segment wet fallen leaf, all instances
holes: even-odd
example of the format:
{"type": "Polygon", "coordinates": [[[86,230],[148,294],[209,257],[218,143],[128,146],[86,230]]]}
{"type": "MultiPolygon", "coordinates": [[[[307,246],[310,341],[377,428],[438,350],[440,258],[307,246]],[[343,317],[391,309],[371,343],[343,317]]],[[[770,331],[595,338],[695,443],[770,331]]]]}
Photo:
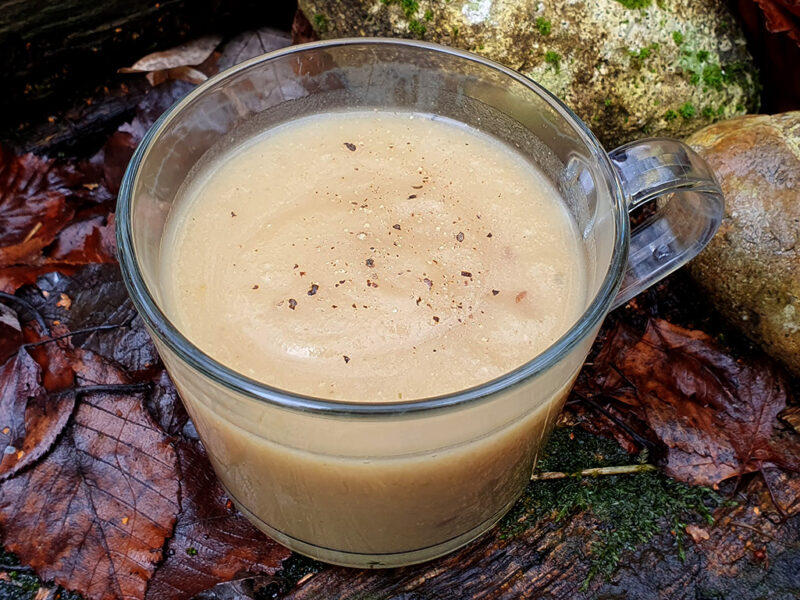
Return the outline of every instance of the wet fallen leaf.
{"type": "Polygon", "coordinates": [[[53,161],[32,155],[15,156],[0,147],[0,268],[35,261],[42,248],[51,243],[60,229],[69,222],[75,212],[68,204],[63,181],[53,161]]]}
{"type": "MultiPolygon", "coordinates": [[[[665,470],[673,477],[693,484],[714,485],[728,478],[760,471],[771,490],[787,473],[797,473],[800,468],[800,436],[794,434],[780,438],[778,415],[786,406],[787,386],[782,374],[771,363],[737,361],[704,333],[675,326],[663,320],[650,320],[644,335],[639,335],[628,326],[620,324],[610,333],[605,345],[594,361],[594,391],[599,396],[612,397],[626,404],[634,415],[648,426],[665,449],[665,470]]],[[[777,504],[784,511],[800,511],[800,485],[787,487],[782,479],[781,488],[789,492],[777,504]]]]}
{"type": "Polygon", "coordinates": [[[199,593],[244,572],[255,574],[272,574],[279,570],[282,562],[291,552],[265,536],[236,511],[216,478],[200,442],[180,441],[176,444],[181,474],[181,512],[175,527],[175,532],[167,547],[167,556],[148,587],[147,598],[159,599],[187,600],[199,593]]]}
{"type": "Polygon", "coordinates": [[[52,376],[56,383],[67,383],[62,387],[49,392],[44,385],[43,371],[59,369],[63,365],[64,351],[53,343],[54,348],[49,352],[41,352],[45,361],[53,357],[53,364],[46,364],[44,369],[33,357],[27,347],[20,347],[15,357],[9,359],[0,372],[0,439],[0,481],[9,477],[35,462],[48,451],[64,428],[74,408],[75,396],[70,388],[73,378],[71,367],[52,376]]]}
{"type": "MultiPolygon", "coordinates": [[[[0,518],[6,546],[47,580],[52,580],[93,600],[143,597],[145,588],[162,556],[164,543],[171,533],[178,513],[178,474],[175,453],[165,436],[143,409],[139,395],[98,392],[84,395],[76,408],[73,418],[50,453],[34,467],[20,472],[0,486],[0,518]]],[[[80,386],[125,384],[128,380],[121,372],[91,353],[78,350],[75,363],[80,386]]]]}
{"type": "Polygon", "coordinates": [[[59,233],[49,254],[51,261],[62,263],[72,263],[81,265],[93,263],[116,263],[115,221],[114,214],[106,216],[96,216],[70,224],[59,233]]]}
{"type": "Polygon", "coordinates": [[[85,333],[75,335],[71,338],[73,345],[92,351],[131,374],[147,370],[159,363],[157,352],[129,298],[117,265],[103,264],[94,264],[83,267],[70,277],[57,273],[51,273],[39,278],[37,289],[27,289],[21,294],[31,305],[35,306],[48,322],[58,321],[72,332],[90,330],[85,333]],[[67,310],[57,304],[61,293],[67,294],[72,300],[71,308],[67,310]]]}

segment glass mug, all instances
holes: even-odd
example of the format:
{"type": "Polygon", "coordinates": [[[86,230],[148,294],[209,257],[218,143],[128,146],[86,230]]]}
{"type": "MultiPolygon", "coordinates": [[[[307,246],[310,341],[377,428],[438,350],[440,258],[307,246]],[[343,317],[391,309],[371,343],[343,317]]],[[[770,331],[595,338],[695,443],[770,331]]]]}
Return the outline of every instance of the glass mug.
{"type": "Polygon", "coordinates": [[[452,551],[490,529],[513,504],[528,483],[533,466],[606,314],[696,255],[715,233],[723,214],[723,196],[708,167],[690,148],[674,140],[656,139],[634,142],[607,154],[583,122],[547,90],[507,68],[477,56],[435,44],[389,39],[344,39],[291,47],[244,62],[207,81],[168,110],[149,130],[129,164],[119,195],[117,217],[119,258],[127,287],[195,424],[217,474],[236,506],[260,529],[289,548],[327,562],[356,567],[392,567],[424,561],[452,551]],[[500,138],[539,166],[557,187],[579,231],[587,258],[589,291],[582,316],[556,342],[532,360],[494,380],[453,394],[412,401],[377,404],[324,400],[272,388],[227,368],[193,345],[163,312],[159,279],[160,245],[165,222],[178,189],[206,153],[217,153],[270,126],[310,114],[357,108],[394,109],[447,116],[500,138]],[[628,211],[659,197],[655,213],[631,233],[628,211]]]}

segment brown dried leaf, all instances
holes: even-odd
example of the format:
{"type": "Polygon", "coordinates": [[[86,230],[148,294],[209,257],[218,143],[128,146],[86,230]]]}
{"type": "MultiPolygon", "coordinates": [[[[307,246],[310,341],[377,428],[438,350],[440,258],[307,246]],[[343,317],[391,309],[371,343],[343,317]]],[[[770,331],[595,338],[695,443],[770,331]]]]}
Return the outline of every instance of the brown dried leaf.
{"type": "Polygon", "coordinates": [[[131,67],[118,69],[119,73],[145,73],[163,71],[185,66],[195,66],[201,64],[210,56],[223,38],[217,35],[211,35],[190,41],[170,49],[149,54],[135,62],[131,67]]]}
{"type": "MultiPolygon", "coordinates": [[[[594,361],[595,385],[599,394],[619,398],[630,406],[631,412],[648,425],[666,449],[666,472],[674,477],[693,484],[714,485],[727,478],[760,471],[769,485],[784,482],[785,472],[797,472],[800,467],[800,436],[786,436],[778,442],[777,415],[786,405],[787,388],[783,377],[771,363],[737,362],[703,332],[687,330],[656,319],[649,321],[644,336],[639,336],[622,323],[609,337],[605,346],[594,361]]],[[[795,491],[790,488],[778,504],[783,510],[797,510],[800,488],[795,491]]]]}
{"type": "Polygon", "coordinates": [[[280,568],[282,561],[292,553],[256,529],[233,507],[215,476],[200,442],[179,441],[176,446],[178,453],[181,477],[181,510],[173,538],[169,541],[166,559],[154,576],[147,591],[147,598],[181,600],[190,598],[203,591],[244,572],[273,574],[280,568]]]}
{"type": "MultiPolygon", "coordinates": [[[[166,437],[143,410],[140,398],[130,394],[94,393],[85,395],[78,405],[73,419],[46,458],[32,468],[21,472],[0,486],[0,518],[6,547],[17,554],[23,562],[32,566],[43,579],[55,581],[92,599],[141,598],[161,556],[164,543],[171,533],[178,513],[177,458],[166,437]]],[[[127,380],[120,372],[91,353],[76,350],[75,363],[81,385],[118,384],[127,380]]]]}

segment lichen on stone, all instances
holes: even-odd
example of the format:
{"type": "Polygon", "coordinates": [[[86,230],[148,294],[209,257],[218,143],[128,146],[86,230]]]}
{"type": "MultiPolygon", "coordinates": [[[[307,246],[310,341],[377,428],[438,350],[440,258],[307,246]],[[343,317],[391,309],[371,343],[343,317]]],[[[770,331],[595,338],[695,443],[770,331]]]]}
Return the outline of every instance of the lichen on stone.
{"type": "Polygon", "coordinates": [[[312,24],[322,38],[365,35],[411,37],[457,46],[493,59],[533,79],[554,93],[585,121],[604,144],[610,147],[641,137],[643,132],[680,138],[717,119],[758,109],[757,76],[743,36],[723,4],[715,0],[669,0],[659,3],[646,0],[597,0],[593,2],[563,2],[555,0],[453,0],[444,3],[431,0],[298,0],[305,15],[325,14],[330,22],[326,32],[312,20],[312,24]],[[698,110],[692,118],[666,118],[688,103],[696,107],[714,106],[715,112],[698,110]],[[721,115],[716,107],[725,107],[721,115]]]}

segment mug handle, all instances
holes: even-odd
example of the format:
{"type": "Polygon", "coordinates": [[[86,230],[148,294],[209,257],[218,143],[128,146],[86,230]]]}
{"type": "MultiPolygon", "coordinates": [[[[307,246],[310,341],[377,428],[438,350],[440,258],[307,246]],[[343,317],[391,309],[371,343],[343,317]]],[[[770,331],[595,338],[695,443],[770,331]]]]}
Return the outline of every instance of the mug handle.
{"type": "Polygon", "coordinates": [[[724,199],[722,191],[707,163],[688,146],[676,140],[653,138],[626,144],[610,152],[609,156],[619,175],[629,212],[652,200],[659,199],[656,212],[633,230],[631,235],[627,268],[620,288],[611,308],[619,307],[636,295],[682,266],[698,254],[714,236],[724,216],[724,199]]]}

